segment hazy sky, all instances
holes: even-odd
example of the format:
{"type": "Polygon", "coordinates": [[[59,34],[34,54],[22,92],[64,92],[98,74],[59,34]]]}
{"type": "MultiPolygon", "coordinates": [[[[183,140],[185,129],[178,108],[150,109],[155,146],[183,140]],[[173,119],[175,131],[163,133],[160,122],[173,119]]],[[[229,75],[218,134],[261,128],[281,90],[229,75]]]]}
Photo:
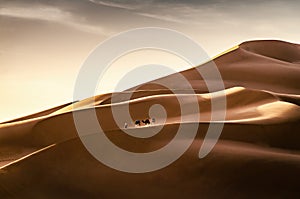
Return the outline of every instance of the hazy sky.
{"type": "Polygon", "coordinates": [[[0,0],[0,89],[1,93],[0,104],[0,121],[24,115],[72,101],[73,85],[81,65],[91,50],[100,42],[119,32],[138,27],[155,26],[169,28],[182,32],[198,42],[207,52],[211,57],[246,40],[259,39],[278,39],[300,43],[300,28],[299,24],[300,14],[300,0],[275,1],[269,0],[254,0],[250,1],[230,0],[215,0],[205,1],[187,0],[183,1],[175,0],[152,0],[148,1],[128,0],[50,0],[28,0],[24,1],[12,0],[0,0]]]}

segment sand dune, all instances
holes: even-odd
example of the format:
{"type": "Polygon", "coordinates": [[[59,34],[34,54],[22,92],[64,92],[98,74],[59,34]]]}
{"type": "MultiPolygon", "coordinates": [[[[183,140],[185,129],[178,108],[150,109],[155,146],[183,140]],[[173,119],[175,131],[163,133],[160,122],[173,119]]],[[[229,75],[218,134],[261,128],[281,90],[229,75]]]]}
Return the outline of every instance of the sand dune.
{"type": "MultiPolygon", "coordinates": [[[[297,198],[300,194],[298,183],[300,175],[300,146],[299,142],[300,116],[300,64],[300,46],[282,41],[253,41],[243,43],[237,48],[218,57],[214,61],[224,79],[226,102],[226,116],[224,121],[211,120],[212,113],[211,108],[212,99],[221,104],[221,90],[209,93],[204,81],[195,68],[181,72],[192,86],[194,95],[180,82],[176,81],[176,74],[165,77],[139,86],[120,93],[99,95],[78,102],[67,104],[35,114],[0,124],[0,194],[1,198],[129,198],[194,198],[198,197],[211,198],[226,198],[230,197],[241,198],[297,198]],[[170,142],[175,135],[180,125],[185,125],[188,129],[194,124],[199,124],[198,132],[190,148],[175,162],[164,169],[149,173],[135,174],[120,172],[110,168],[97,161],[85,148],[78,137],[73,118],[73,112],[88,117],[95,111],[99,122],[106,136],[119,147],[129,151],[143,153],[158,150],[170,142]],[[225,123],[220,139],[210,154],[203,159],[198,159],[198,153],[210,123],[220,123],[225,123]],[[127,104],[132,118],[123,118],[122,123],[127,122],[129,126],[128,130],[134,134],[143,134],[147,131],[160,129],[159,133],[149,138],[141,139],[126,134],[117,126],[112,113],[112,108],[124,108],[127,104]],[[157,116],[155,124],[145,128],[133,126],[134,120],[148,118],[150,107],[156,104],[163,105],[168,118],[157,116]],[[200,114],[192,108],[185,112],[186,120],[182,121],[180,106],[191,107],[192,99],[197,99],[200,114]],[[171,90],[156,84],[162,82],[172,83],[171,90]]],[[[210,67],[211,62],[197,67],[210,67]]]]}
{"type": "MultiPolygon", "coordinates": [[[[226,88],[240,86],[251,89],[264,90],[285,94],[292,94],[299,95],[300,93],[299,77],[300,73],[300,66],[298,61],[299,53],[299,45],[278,41],[253,41],[249,42],[246,42],[242,44],[237,48],[213,60],[220,72],[224,81],[226,88]],[[287,61],[283,61],[285,57],[287,61]],[[274,53],[275,51],[279,53],[274,53]]],[[[209,91],[208,90],[203,79],[195,69],[208,68],[215,64],[209,62],[200,66],[181,72],[190,83],[196,91],[204,93],[209,91]]],[[[150,83],[168,82],[170,85],[177,80],[177,74],[156,80],[150,83]]],[[[146,90],[153,89],[153,84],[143,84],[139,89],[144,89],[146,90]]],[[[174,89],[186,89],[185,84],[174,84],[174,89]]]]}
{"type": "Polygon", "coordinates": [[[300,47],[299,45],[285,42],[272,40],[274,41],[268,40],[270,41],[254,41],[242,43],[240,46],[240,48],[252,53],[263,56],[267,58],[271,58],[277,60],[290,63],[299,63],[300,61],[300,54],[299,49],[300,51],[300,47]]]}

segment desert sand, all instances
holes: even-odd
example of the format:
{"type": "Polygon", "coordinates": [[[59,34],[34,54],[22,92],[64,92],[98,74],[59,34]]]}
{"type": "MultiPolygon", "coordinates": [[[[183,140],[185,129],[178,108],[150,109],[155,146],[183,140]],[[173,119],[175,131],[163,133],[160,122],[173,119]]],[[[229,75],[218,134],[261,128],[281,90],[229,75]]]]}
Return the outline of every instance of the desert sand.
{"type": "MultiPolygon", "coordinates": [[[[180,72],[189,82],[195,94],[187,93],[184,84],[176,80],[176,74],[152,81],[120,93],[115,93],[113,102],[110,94],[104,94],[61,106],[0,124],[0,198],[255,198],[300,198],[299,180],[300,176],[300,105],[300,45],[274,40],[270,41],[251,41],[242,43],[231,51],[221,55],[213,60],[220,72],[225,83],[226,107],[226,117],[224,121],[211,121],[211,102],[213,97],[218,103],[218,90],[209,92],[204,80],[197,72],[197,68],[210,67],[211,62],[180,72]],[[157,150],[169,143],[175,135],[179,125],[199,124],[198,132],[191,146],[176,162],[160,170],[146,173],[135,174],[118,171],[108,167],[96,160],[86,149],[79,138],[73,120],[72,112],[89,116],[94,109],[106,136],[118,146],[129,151],[143,153],[157,150]],[[167,119],[163,124],[158,117],[156,124],[147,128],[163,127],[160,132],[152,137],[144,139],[135,138],[124,133],[115,123],[112,114],[111,108],[124,106],[129,103],[132,120],[149,118],[149,108],[156,103],[162,105],[166,109],[167,119]],[[225,122],[224,128],[219,140],[211,152],[204,159],[199,159],[198,154],[209,123],[225,122]],[[180,106],[177,95],[173,94],[172,89],[176,89],[185,105],[189,106],[193,97],[199,102],[200,116],[198,120],[190,120],[184,124],[180,119],[180,106]],[[157,85],[161,82],[173,83],[171,90],[157,85]],[[130,100],[126,99],[128,93],[132,94],[130,100]]],[[[129,121],[130,131],[141,134],[144,130],[140,127],[136,127],[129,121]]],[[[189,115],[198,114],[195,110],[190,110],[189,115]]]]}

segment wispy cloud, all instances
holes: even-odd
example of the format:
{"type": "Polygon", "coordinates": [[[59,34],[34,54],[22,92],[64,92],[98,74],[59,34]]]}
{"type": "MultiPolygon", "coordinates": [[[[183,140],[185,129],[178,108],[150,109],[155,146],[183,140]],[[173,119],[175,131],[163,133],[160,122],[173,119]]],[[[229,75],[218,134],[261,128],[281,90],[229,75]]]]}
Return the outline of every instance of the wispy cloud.
{"type": "Polygon", "coordinates": [[[128,10],[134,10],[140,8],[144,3],[141,4],[141,2],[135,1],[111,1],[95,0],[88,0],[91,2],[95,4],[111,7],[116,8],[120,8],[128,10]]]}
{"type": "Polygon", "coordinates": [[[142,16],[154,19],[161,20],[169,22],[182,23],[183,23],[185,22],[179,19],[176,19],[175,17],[168,15],[170,16],[158,14],[143,13],[139,12],[137,13],[135,14],[137,14],[141,16],[142,16]]]}
{"type": "Polygon", "coordinates": [[[106,34],[108,33],[104,29],[98,26],[93,25],[86,23],[86,22],[83,18],[79,19],[73,16],[72,13],[63,10],[55,7],[47,6],[41,6],[39,7],[8,7],[0,8],[0,16],[3,16],[19,18],[35,20],[41,20],[50,22],[54,22],[68,26],[81,31],[90,33],[107,35],[106,34]]]}
{"type": "Polygon", "coordinates": [[[159,0],[146,1],[128,0],[123,1],[117,0],[88,0],[88,1],[101,6],[107,6],[107,7],[123,9],[128,10],[140,16],[141,16],[157,20],[183,24],[190,23],[197,24],[197,22],[193,20],[196,15],[202,15],[207,12],[202,8],[205,8],[205,5],[196,5],[188,3],[180,2],[174,2],[159,0]],[[204,12],[199,12],[202,10],[204,12]]]}
{"type": "Polygon", "coordinates": [[[53,21],[70,20],[71,16],[70,13],[65,12],[57,8],[53,7],[43,7],[33,8],[15,7],[9,7],[5,8],[0,8],[0,15],[7,16],[23,18],[34,19],[38,19],[42,20],[53,21]]]}
{"type": "MultiPolygon", "coordinates": [[[[184,21],[178,18],[172,14],[169,15],[165,12],[169,9],[174,9],[174,5],[169,7],[169,3],[164,3],[157,1],[142,1],[144,2],[133,0],[128,0],[122,1],[114,0],[110,1],[106,0],[88,0],[88,1],[98,5],[105,6],[113,8],[118,8],[128,10],[140,16],[147,17],[153,19],[171,22],[180,23],[184,23],[184,21]]],[[[180,8],[177,9],[180,11],[180,8]]]]}
{"type": "Polygon", "coordinates": [[[166,0],[136,1],[138,0],[88,0],[88,1],[99,5],[128,10],[134,14],[152,19],[176,23],[194,25],[201,25],[205,24],[210,26],[213,22],[217,23],[221,22],[230,25],[236,25],[241,22],[246,23],[250,23],[254,21],[262,22],[264,20],[275,21],[273,20],[287,17],[289,15],[296,16],[295,8],[300,5],[300,1],[285,1],[287,2],[277,1],[255,0],[255,2],[241,2],[237,0],[213,0],[209,1],[193,0],[182,1],[166,0]],[[281,12],[281,15],[276,14],[281,12]]]}

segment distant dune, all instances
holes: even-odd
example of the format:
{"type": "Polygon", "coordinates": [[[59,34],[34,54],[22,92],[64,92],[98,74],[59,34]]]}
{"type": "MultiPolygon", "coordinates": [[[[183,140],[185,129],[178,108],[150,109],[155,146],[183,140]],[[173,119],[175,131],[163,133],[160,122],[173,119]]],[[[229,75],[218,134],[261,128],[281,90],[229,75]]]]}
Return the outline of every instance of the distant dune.
{"type": "MultiPolygon", "coordinates": [[[[192,87],[195,94],[187,92],[185,85],[177,79],[175,74],[149,82],[123,92],[114,94],[114,101],[111,93],[93,97],[77,102],[67,104],[35,114],[6,122],[0,124],[0,198],[200,198],[300,198],[300,156],[300,45],[274,40],[270,41],[251,41],[242,43],[237,48],[218,57],[213,60],[220,72],[225,84],[226,104],[226,116],[224,121],[212,121],[211,103],[213,99],[219,102],[217,89],[209,93],[204,80],[196,70],[202,67],[211,67],[212,62],[181,72],[192,87]],[[143,153],[153,151],[163,147],[174,137],[180,125],[199,124],[198,132],[191,146],[177,161],[165,168],[150,173],[136,174],[125,173],[109,168],[98,161],[88,152],[79,139],[73,120],[73,111],[89,116],[94,109],[106,136],[116,145],[129,151],[143,153]],[[130,131],[142,134],[145,128],[134,127],[133,120],[149,118],[149,108],[155,104],[160,104],[165,108],[167,115],[166,121],[158,117],[155,124],[146,128],[163,128],[160,132],[152,137],[144,139],[136,138],[125,134],[114,122],[111,107],[124,107],[128,101],[132,120],[128,122],[130,131]],[[220,139],[212,151],[203,160],[197,157],[209,123],[225,122],[220,139]],[[199,104],[200,118],[182,124],[178,95],[173,94],[172,89],[176,90],[184,104],[188,106],[195,97],[199,104]],[[159,85],[163,81],[172,84],[171,90],[159,85]],[[128,93],[132,94],[130,100],[126,99],[128,93]]],[[[199,113],[191,109],[186,114],[192,117],[199,113]]]]}

